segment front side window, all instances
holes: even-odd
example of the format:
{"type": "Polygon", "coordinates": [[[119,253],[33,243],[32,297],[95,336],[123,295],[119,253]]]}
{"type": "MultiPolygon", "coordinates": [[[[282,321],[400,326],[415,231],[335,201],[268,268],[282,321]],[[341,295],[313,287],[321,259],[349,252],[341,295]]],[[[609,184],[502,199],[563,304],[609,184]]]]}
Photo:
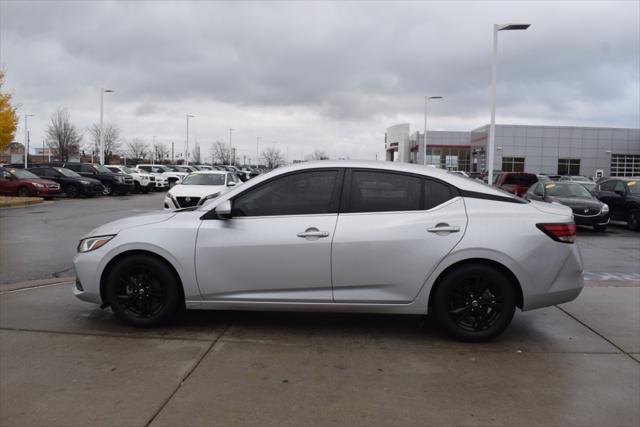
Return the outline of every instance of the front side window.
{"type": "Polygon", "coordinates": [[[621,181],[616,181],[615,187],[614,188],[614,192],[625,194],[626,192],[624,183],[621,181]]]}
{"type": "Polygon", "coordinates": [[[372,171],[352,171],[348,212],[377,212],[400,211],[421,210],[421,178],[412,176],[392,173],[372,171]]]}
{"type": "Polygon", "coordinates": [[[286,215],[323,214],[338,212],[335,202],[336,184],[338,177],[338,170],[324,170],[322,171],[312,171],[293,174],[275,179],[241,194],[233,200],[233,217],[242,217],[286,215]]]}
{"type": "Polygon", "coordinates": [[[153,171],[151,170],[153,169],[149,166],[138,166],[138,168],[147,172],[153,171]]]}

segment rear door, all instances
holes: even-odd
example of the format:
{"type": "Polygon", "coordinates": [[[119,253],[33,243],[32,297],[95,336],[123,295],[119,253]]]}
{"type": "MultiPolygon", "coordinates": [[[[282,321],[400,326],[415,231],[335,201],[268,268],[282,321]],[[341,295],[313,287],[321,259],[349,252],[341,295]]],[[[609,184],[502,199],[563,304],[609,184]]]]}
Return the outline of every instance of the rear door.
{"type": "Polygon", "coordinates": [[[457,195],[457,190],[445,183],[420,176],[379,170],[354,169],[346,173],[341,212],[338,218],[332,249],[332,273],[334,302],[407,303],[413,301],[430,274],[438,264],[455,246],[463,236],[467,222],[463,199],[457,195]]]}
{"type": "Polygon", "coordinates": [[[11,195],[15,195],[17,191],[18,184],[18,180],[8,171],[2,170],[2,174],[0,177],[0,194],[11,195]]]}

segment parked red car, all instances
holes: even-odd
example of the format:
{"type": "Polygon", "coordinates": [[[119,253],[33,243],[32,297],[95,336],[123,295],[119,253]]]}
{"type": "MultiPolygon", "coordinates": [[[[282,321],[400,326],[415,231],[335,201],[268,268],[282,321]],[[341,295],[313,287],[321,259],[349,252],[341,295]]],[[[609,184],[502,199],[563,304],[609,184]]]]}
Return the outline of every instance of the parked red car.
{"type": "Polygon", "coordinates": [[[539,181],[536,174],[521,172],[502,172],[497,178],[494,183],[495,186],[503,190],[514,194],[520,196],[527,192],[528,188],[539,181]]]}
{"type": "Polygon", "coordinates": [[[25,197],[29,196],[49,198],[61,194],[61,189],[59,184],[53,181],[42,179],[30,172],[22,169],[7,168],[3,168],[0,178],[0,195],[25,197]]]}

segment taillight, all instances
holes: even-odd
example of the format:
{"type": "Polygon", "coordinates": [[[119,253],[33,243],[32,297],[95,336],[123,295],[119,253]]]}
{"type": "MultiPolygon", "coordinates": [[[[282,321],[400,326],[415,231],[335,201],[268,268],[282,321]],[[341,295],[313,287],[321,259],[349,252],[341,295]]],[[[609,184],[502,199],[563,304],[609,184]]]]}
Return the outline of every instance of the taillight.
{"type": "Polygon", "coordinates": [[[576,234],[576,227],[574,223],[554,223],[550,224],[536,224],[537,228],[538,228],[554,240],[559,242],[568,243],[574,243],[576,234]]]}

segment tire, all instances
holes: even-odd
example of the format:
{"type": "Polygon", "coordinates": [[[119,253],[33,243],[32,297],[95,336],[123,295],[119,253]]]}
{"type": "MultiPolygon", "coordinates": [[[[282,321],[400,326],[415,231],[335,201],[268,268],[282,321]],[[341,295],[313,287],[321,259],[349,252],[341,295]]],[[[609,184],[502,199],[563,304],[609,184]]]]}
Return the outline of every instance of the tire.
{"type": "Polygon", "coordinates": [[[134,191],[132,192],[137,193],[141,193],[141,188],[139,183],[138,182],[134,182],[134,191]]]}
{"type": "Polygon", "coordinates": [[[17,191],[17,197],[29,197],[31,193],[30,194],[30,190],[26,187],[22,186],[24,187],[19,187],[17,191]]]}
{"type": "Polygon", "coordinates": [[[66,195],[70,198],[74,198],[78,197],[79,193],[79,190],[77,186],[72,184],[70,184],[65,187],[64,191],[66,195]]]}
{"type": "Polygon", "coordinates": [[[607,225],[593,225],[594,231],[601,232],[602,232],[606,231],[607,227],[607,225]]]}
{"type": "Polygon", "coordinates": [[[170,179],[168,182],[168,188],[170,189],[177,184],[177,180],[174,179],[170,179]]]}
{"type": "Polygon", "coordinates": [[[178,281],[174,273],[165,262],[153,256],[142,254],[137,254],[122,259],[111,269],[106,280],[106,299],[115,315],[121,320],[131,325],[139,327],[155,327],[163,324],[173,317],[183,305],[183,300],[178,281]]]}
{"type": "Polygon", "coordinates": [[[113,187],[111,183],[103,183],[103,195],[108,196],[112,195],[113,193],[113,187]]]}
{"type": "Polygon", "coordinates": [[[629,213],[627,220],[627,224],[629,229],[636,231],[640,231],[640,210],[636,209],[632,209],[629,213]]]}
{"type": "Polygon", "coordinates": [[[432,309],[436,320],[448,335],[457,340],[468,342],[481,342],[490,340],[502,333],[511,322],[515,311],[516,303],[516,297],[514,287],[507,277],[495,268],[481,264],[468,264],[457,268],[446,275],[439,284],[435,291],[432,301],[432,309]]]}

